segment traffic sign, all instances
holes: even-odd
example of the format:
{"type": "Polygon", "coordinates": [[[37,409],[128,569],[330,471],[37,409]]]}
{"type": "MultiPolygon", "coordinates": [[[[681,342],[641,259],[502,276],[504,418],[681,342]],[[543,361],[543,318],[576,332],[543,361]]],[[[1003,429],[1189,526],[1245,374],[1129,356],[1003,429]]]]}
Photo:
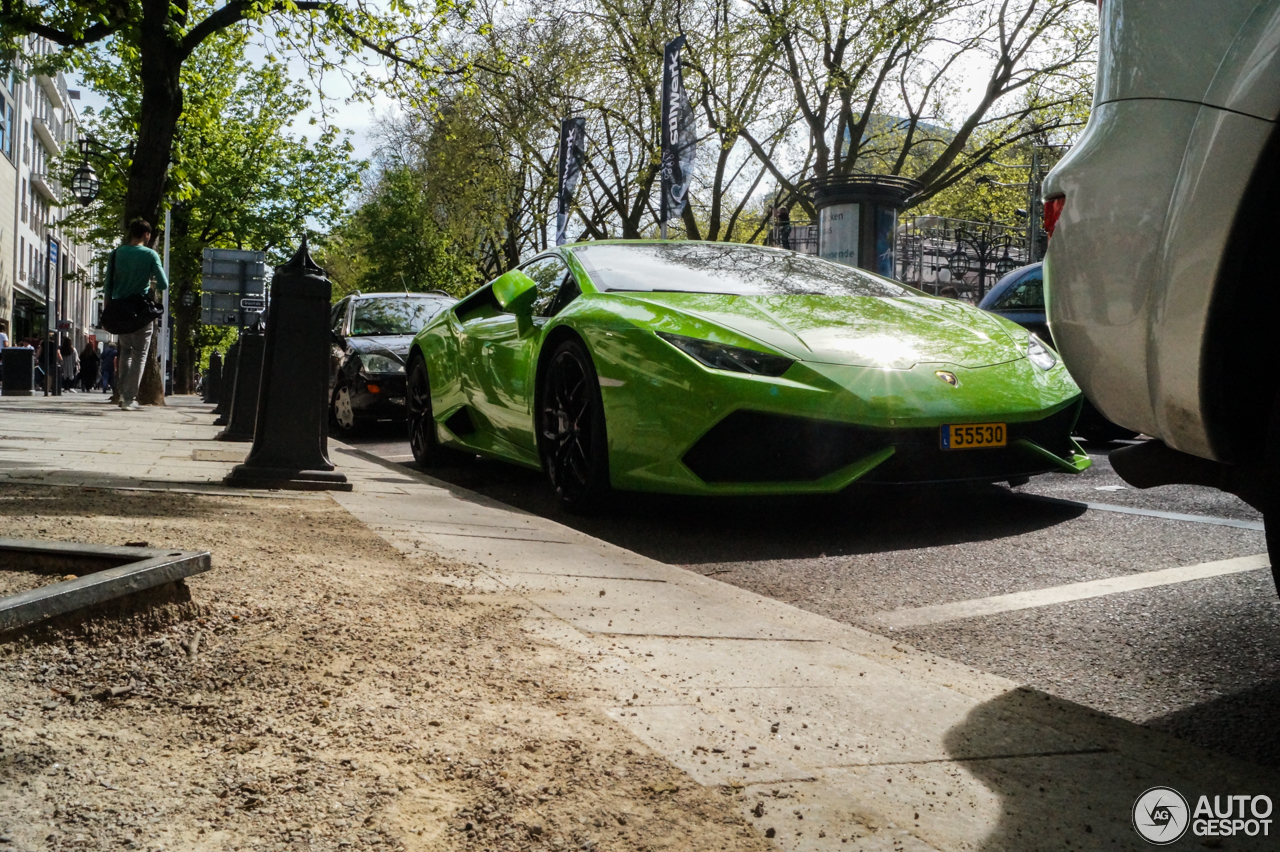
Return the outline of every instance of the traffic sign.
{"type": "Polygon", "coordinates": [[[265,300],[257,300],[262,307],[254,308],[243,303],[256,301],[252,299],[240,299],[236,293],[215,293],[205,292],[202,296],[202,323],[206,325],[239,327],[252,323],[265,308],[265,300]]]}
{"type": "Polygon", "coordinates": [[[240,307],[247,311],[253,311],[260,312],[266,310],[266,300],[263,298],[245,298],[240,300],[240,307]]]}
{"type": "Polygon", "coordinates": [[[205,248],[202,255],[202,289],[206,292],[235,293],[241,295],[259,295],[264,292],[266,275],[265,252],[225,249],[205,248]]]}

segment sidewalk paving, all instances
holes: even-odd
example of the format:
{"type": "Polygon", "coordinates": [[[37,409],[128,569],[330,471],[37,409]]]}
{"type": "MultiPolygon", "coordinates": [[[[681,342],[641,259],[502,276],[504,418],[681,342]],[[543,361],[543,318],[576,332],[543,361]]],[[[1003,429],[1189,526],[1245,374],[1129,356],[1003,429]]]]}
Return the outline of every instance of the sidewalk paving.
{"type": "MultiPolygon", "coordinates": [[[[410,560],[422,560],[424,581],[458,585],[476,603],[515,605],[525,610],[524,629],[576,655],[591,658],[597,709],[702,785],[732,791],[741,813],[780,849],[934,850],[1146,849],[1130,823],[1130,810],[1139,793],[1158,784],[1173,787],[1185,796],[1265,794],[1280,800],[1280,776],[896,642],[644,557],[331,441],[331,458],[355,486],[351,493],[310,495],[269,492],[276,499],[333,500],[410,560]],[[441,557],[479,570],[441,573],[441,557]]],[[[249,495],[217,484],[249,447],[215,442],[209,407],[181,398],[166,408],[120,413],[91,398],[0,400],[0,481],[249,495]]],[[[1275,839],[1238,837],[1209,840],[1214,848],[1271,849],[1275,839]]],[[[1204,848],[1204,839],[1188,835],[1173,848],[1204,848]]]]}

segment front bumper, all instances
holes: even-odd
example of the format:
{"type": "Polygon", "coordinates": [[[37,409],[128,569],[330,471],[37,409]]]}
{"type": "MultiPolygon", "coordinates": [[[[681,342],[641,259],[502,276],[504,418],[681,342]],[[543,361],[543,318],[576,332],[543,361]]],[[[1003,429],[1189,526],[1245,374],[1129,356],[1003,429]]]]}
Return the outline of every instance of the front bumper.
{"type": "Polygon", "coordinates": [[[999,481],[1057,470],[1080,472],[1090,465],[1088,458],[1069,435],[1079,411],[1078,402],[1040,420],[1009,424],[1008,446],[988,449],[945,450],[940,447],[940,426],[906,429],[888,429],[739,410],[720,421],[684,454],[681,461],[701,481],[712,487],[774,483],[803,483],[818,491],[838,490],[855,481],[891,484],[957,481],[999,481]]]}
{"type": "Polygon", "coordinates": [[[660,340],[649,352],[644,336],[616,335],[591,341],[600,379],[608,433],[611,483],[618,489],[693,494],[742,494],[833,493],[856,481],[881,482],[997,481],[1055,471],[1082,472],[1091,462],[1069,436],[1082,401],[1079,389],[1061,366],[1045,373],[1025,359],[978,369],[935,363],[897,370],[798,362],[781,378],[711,371],[682,356],[673,358],[660,340]],[[1008,448],[946,451],[938,446],[942,424],[1001,422],[1009,424],[1008,448]],[[957,375],[957,387],[938,379],[940,369],[957,375]]]}
{"type": "Polygon", "coordinates": [[[363,419],[404,419],[407,415],[405,400],[406,396],[407,380],[403,374],[377,374],[369,376],[359,376],[353,380],[350,391],[353,410],[363,419]]]}

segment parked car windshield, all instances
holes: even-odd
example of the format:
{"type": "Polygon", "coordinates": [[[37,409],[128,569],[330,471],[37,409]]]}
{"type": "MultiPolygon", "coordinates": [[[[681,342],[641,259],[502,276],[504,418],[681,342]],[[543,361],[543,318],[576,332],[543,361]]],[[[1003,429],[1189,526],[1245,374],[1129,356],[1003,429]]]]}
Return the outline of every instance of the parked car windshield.
{"type": "Polygon", "coordinates": [[[752,245],[682,241],[663,243],[581,245],[573,250],[598,288],[607,292],[682,292],[750,296],[805,295],[895,297],[911,295],[913,291],[865,271],[809,255],[752,245]]]}
{"type": "Polygon", "coordinates": [[[444,303],[440,299],[428,298],[401,297],[380,299],[362,299],[357,302],[354,313],[351,332],[351,336],[395,335],[415,334],[422,329],[433,316],[440,311],[444,303]]]}

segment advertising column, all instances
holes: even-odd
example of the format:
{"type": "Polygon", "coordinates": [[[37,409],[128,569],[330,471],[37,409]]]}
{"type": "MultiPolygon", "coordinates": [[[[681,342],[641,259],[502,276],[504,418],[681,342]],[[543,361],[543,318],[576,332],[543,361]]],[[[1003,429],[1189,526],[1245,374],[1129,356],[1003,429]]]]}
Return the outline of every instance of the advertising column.
{"type": "Polygon", "coordinates": [[[843,175],[811,181],[814,203],[819,216],[819,256],[831,261],[864,269],[891,278],[895,276],[895,238],[898,212],[904,208],[908,200],[921,187],[915,180],[894,176],[866,175],[843,175]]]}

